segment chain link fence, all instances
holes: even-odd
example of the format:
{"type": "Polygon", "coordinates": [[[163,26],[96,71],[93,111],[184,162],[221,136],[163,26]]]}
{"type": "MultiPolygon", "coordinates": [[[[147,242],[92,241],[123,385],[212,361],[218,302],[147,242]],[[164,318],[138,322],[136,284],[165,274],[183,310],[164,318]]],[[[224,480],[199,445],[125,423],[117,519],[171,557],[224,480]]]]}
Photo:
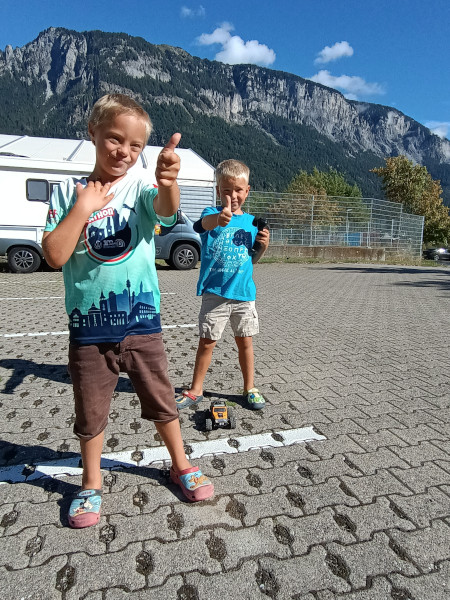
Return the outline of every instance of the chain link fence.
{"type": "Polygon", "coordinates": [[[271,233],[271,246],[306,246],[310,247],[325,246],[383,249],[387,256],[410,257],[416,259],[421,258],[424,217],[408,213],[402,204],[371,198],[352,198],[251,191],[245,205],[246,211],[268,221],[271,233]]]}

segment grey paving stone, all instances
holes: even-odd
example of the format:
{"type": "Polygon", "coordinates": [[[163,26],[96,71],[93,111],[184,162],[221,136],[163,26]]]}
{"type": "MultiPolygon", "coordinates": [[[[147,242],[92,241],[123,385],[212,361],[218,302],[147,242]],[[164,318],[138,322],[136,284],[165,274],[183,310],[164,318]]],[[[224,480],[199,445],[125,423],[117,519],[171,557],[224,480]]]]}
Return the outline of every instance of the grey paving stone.
{"type": "Polygon", "coordinates": [[[350,591],[350,586],[344,579],[334,574],[328,565],[326,550],[321,547],[314,547],[309,554],[281,561],[273,559],[265,558],[259,561],[261,572],[260,579],[266,583],[266,587],[277,588],[277,600],[290,600],[293,596],[326,589],[336,592],[350,591]]]}
{"type": "Polygon", "coordinates": [[[229,572],[215,574],[213,578],[209,576],[197,572],[187,573],[185,577],[185,586],[184,591],[191,595],[186,597],[194,598],[200,600],[218,600],[238,598],[244,600],[253,600],[266,597],[263,590],[265,590],[265,581],[261,576],[257,561],[249,561],[244,563],[236,570],[229,572]]]}
{"type": "MultiPolygon", "coordinates": [[[[180,594],[184,593],[185,591],[189,593],[184,584],[184,579],[180,576],[175,576],[170,578],[160,587],[146,587],[145,589],[132,592],[125,591],[119,588],[109,589],[97,600],[147,600],[151,597],[151,600],[174,600],[180,597],[180,594]]],[[[85,600],[91,600],[91,599],[89,594],[85,600]]],[[[96,600],[98,598],[93,598],[92,600],[96,600]]]]}
{"type": "Polygon", "coordinates": [[[331,509],[326,508],[313,515],[294,518],[282,516],[276,519],[276,525],[281,527],[289,533],[291,539],[290,544],[293,554],[297,556],[306,554],[310,548],[318,544],[319,538],[321,544],[328,542],[336,541],[348,544],[355,542],[355,538],[349,530],[341,524],[339,525],[334,513],[331,509]]]}
{"type": "Polygon", "coordinates": [[[109,526],[103,517],[98,526],[94,528],[89,528],[78,530],[72,529],[59,523],[41,526],[36,535],[38,539],[34,541],[31,548],[32,552],[30,556],[30,566],[35,567],[44,565],[55,556],[65,556],[70,550],[70,553],[84,553],[88,555],[99,555],[104,554],[106,550],[105,540],[105,533],[109,526]]]}
{"type": "Polygon", "coordinates": [[[389,535],[415,564],[419,566],[423,571],[430,571],[436,568],[441,561],[450,561],[450,527],[443,521],[437,520],[432,522],[430,527],[416,531],[391,531],[389,535]]]}
{"type": "Polygon", "coordinates": [[[331,458],[318,461],[312,461],[308,460],[297,465],[297,468],[304,479],[309,480],[314,484],[318,483],[322,483],[333,477],[338,477],[345,475],[356,477],[362,474],[361,472],[355,464],[342,455],[335,455],[331,458]]]}
{"type": "Polygon", "coordinates": [[[345,594],[335,594],[329,591],[322,591],[317,594],[317,600],[333,600],[337,599],[354,600],[385,600],[393,598],[392,593],[392,586],[384,577],[375,577],[368,585],[368,589],[359,590],[345,594]]]}
{"type": "Polygon", "coordinates": [[[149,575],[149,585],[153,586],[156,585],[161,586],[168,577],[178,574],[185,574],[193,571],[197,571],[203,574],[213,574],[221,572],[221,566],[219,561],[212,557],[208,545],[210,538],[208,531],[198,531],[190,538],[167,543],[162,543],[155,540],[150,540],[143,543],[143,551],[148,553],[151,557],[152,569],[149,575]]]}
{"type": "Polygon", "coordinates": [[[402,494],[405,496],[411,496],[412,491],[404,485],[386,469],[379,469],[376,473],[372,475],[354,478],[343,476],[342,480],[348,490],[362,503],[371,503],[376,498],[383,495],[398,494],[402,494]]]}
{"type": "Polygon", "coordinates": [[[152,513],[141,514],[132,516],[116,514],[111,516],[108,521],[109,528],[111,529],[111,540],[108,547],[111,552],[116,552],[124,549],[131,543],[153,539],[168,542],[177,539],[177,532],[169,527],[172,510],[169,506],[156,508],[152,513]]]}
{"type": "Polygon", "coordinates": [[[305,514],[313,514],[325,507],[330,507],[339,504],[345,504],[351,506],[357,505],[361,502],[353,495],[350,495],[345,487],[338,478],[329,478],[326,482],[312,486],[302,487],[295,485],[289,486],[289,491],[301,497],[303,508],[305,514]]]}
{"type": "Polygon", "coordinates": [[[15,536],[8,536],[0,538],[0,566],[5,567],[9,570],[18,570],[26,568],[29,565],[32,552],[33,541],[36,537],[38,527],[31,527],[22,531],[15,536]]]}
{"type": "Polygon", "coordinates": [[[375,452],[370,452],[363,454],[347,453],[348,458],[363,474],[367,475],[374,474],[379,469],[385,469],[395,467],[406,468],[410,467],[408,463],[400,458],[392,451],[388,448],[380,448],[375,452]]]}
{"type": "Polygon", "coordinates": [[[348,435],[337,435],[337,436],[324,442],[315,446],[318,456],[324,459],[332,458],[334,456],[338,454],[344,454],[348,452],[361,453],[365,450],[360,446],[348,435]]]}
{"type": "Polygon", "coordinates": [[[400,557],[389,545],[389,538],[383,533],[376,533],[371,541],[357,543],[350,546],[344,546],[334,543],[327,544],[327,550],[335,556],[341,557],[342,567],[347,572],[348,580],[354,588],[362,588],[367,586],[369,578],[390,573],[399,573],[410,576],[420,574],[415,566],[408,561],[400,557]]]}
{"type": "Polygon", "coordinates": [[[412,466],[419,466],[423,463],[438,460],[448,460],[450,455],[446,450],[445,443],[440,441],[436,442],[431,442],[425,441],[416,445],[400,448],[393,448],[393,451],[404,460],[408,462],[412,466]]]}
{"type": "Polygon", "coordinates": [[[418,494],[408,497],[401,496],[394,494],[391,497],[392,502],[418,527],[426,527],[430,525],[430,521],[448,516],[450,509],[450,496],[438,488],[431,487],[424,494],[418,494]]]}
{"type": "Polygon", "coordinates": [[[405,577],[399,574],[391,576],[392,583],[398,591],[398,595],[403,594],[404,598],[409,596],[417,600],[447,600],[450,596],[450,562],[447,561],[440,564],[434,573],[432,573],[413,578],[405,577]]]}
{"type": "Polygon", "coordinates": [[[92,556],[82,553],[73,554],[70,558],[70,567],[72,571],[73,586],[66,593],[66,599],[71,600],[79,599],[89,592],[118,587],[134,590],[141,588],[145,585],[148,567],[144,569],[142,563],[146,564],[149,560],[147,554],[143,555],[142,543],[130,544],[124,551],[92,556]]]}
{"type": "Polygon", "coordinates": [[[260,520],[257,525],[234,530],[229,530],[222,528],[214,528],[207,543],[211,556],[217,560],[227,571],[236,569],[241,562],[268,555],[280,558],[289,558],[293,555],[285,530],[280,527],[279,522],[270,518],[260,520]]]}
{"type": "Polygon", "coordinates": [[[391,447],[394,452],[396,447],[403,447],[407,446],[407,443],[399,438],[393,431],[385,430],[373,433],[353,434],[350,437],[360,446],[370,453],[384,447],[391,447]]]}
{"type": "Polygon", "coordinates": [[[381,497],[376,499],[373,503],[360,506],[350,507],[345,505],[334,507],[336,515],[336,519],[343,527],[347,527],[359,541],[367,541],[371,539],[374,533],[383,530],[387,531],[396,528],[402,530],[410,530],[415,529],[415,525],[406,518],[403,514],[399,513],[387,498],[381,497]]]}
{"type": "Polygon", "coordinates": [[[4,598],[19,600],[26,598],[30,600],[61,600],[61,592],[56,588],[59,580],[59,574],[64,568],[67,563],[67,557],[63,556],[59,556],[52,559],[44,565],[39,567],[33,568],[14,570],[7,570],[3,567],[0,567],[0,580],[2,583],[2,594],[4,598]]]}
{"type": "Polygon", "coordinates": [[[14,505],[14,510],[17,514],[17,517],[13,523],[4,529],[3,536],[13,536],[18,533],[27,528],[42,525],[58,523],[60,520],[61,509],[56,502],[31,503],[29,502],[19,502],[14,505]]]}
{"type": "Polygon", "coordinates": [[[396,431],[396,434],[402,439],[408,443],[414,445],[422,442],[433,441],[444,441],[448,438],[438,431],[433,427],[425,424],[420,424],[418,425],[407,429],[401,430],[396,431]]]}
{"type": "Polygon", "coordinates": [[[450,474],[435,463],[428,462],[418,467],[408,469],[400,468],[391,468],[391,472],[410,489],[418,493],[423,493],[430,487],[435,487],[441,485],[450,484],[450,474]]]}

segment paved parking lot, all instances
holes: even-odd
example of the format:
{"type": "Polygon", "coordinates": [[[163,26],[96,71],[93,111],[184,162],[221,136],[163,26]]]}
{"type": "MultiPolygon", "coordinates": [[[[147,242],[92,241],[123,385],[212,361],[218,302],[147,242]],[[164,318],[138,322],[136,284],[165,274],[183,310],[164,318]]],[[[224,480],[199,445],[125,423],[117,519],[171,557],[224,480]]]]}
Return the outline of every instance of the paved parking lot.
{"type": "MultiPolygon", "coordinates": [[[[236,405],[237,429],[203,432],[203,406],[181,413],[182,429],[187,451],[213,480],[217,491],[213,500],[197,505],[187,504],[169,480],[164,450],[152,424],[139,419],[138,402],[126,376],[121,378],[113,400],[104,451],[104,500],[99,526],[77,532],[67,527],[68,496],[80,485],[78,443],[72,434],[73,412],[71,388],[66,369],[68,341],[61,272],[41,272],[24,276],[0,273],[0,386],[2,411],[0,453],[0,594],[4,599],[168,600],[255,599],[330,600],[336,598],[352,600],[441,600],[450,598],[450,269],[343,264],[326,265],[268,264],[256,268],[261,334],[255,338],[257,384],[269,402],[262,414],[249,411],[239,397],[241,379],[230,329],[216,348],[205,388],[211,397],[225,398],[236,405]]],[[[194,296],[198,271],[176,272],[161,268],[162,318],[172,380],[177,389],[189,384],[197,345],[196,327],[199,299],[194,296]]]]}

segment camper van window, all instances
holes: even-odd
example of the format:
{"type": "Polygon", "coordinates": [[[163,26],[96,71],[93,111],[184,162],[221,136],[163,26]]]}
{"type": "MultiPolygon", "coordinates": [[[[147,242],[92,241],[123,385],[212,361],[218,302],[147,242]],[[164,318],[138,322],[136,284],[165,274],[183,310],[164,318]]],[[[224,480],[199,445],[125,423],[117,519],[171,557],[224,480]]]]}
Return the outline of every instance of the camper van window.
{"type": "Polygon", "coordinates": [[[26,190],[27,200],[32,201],[49,202],[50,195],[49,194],[49,182],[46,180],[28,179],[26,182],[26,190]]]}

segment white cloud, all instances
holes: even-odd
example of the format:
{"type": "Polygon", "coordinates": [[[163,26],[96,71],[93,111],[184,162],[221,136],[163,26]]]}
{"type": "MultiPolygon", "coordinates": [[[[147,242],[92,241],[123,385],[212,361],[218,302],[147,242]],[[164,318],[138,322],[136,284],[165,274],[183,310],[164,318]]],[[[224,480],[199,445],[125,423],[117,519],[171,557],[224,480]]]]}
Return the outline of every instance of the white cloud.
{"type": "Polygon", "coordinates": [[[198,8],[192,9],[188,7],[184,6],[181,7],[180,12],[181,17],[188,18],[203,17],[206,13],[205,9],[201,4],[198,8]]]}
{"type": "Polygon", "coordinates": [[[424,126],[428,127],[431,131],[431,132],[437,135],[442,138],[448,138],[450,133],[450,122],[427,121],[424,126]]]}
{"type": "Polygon", "coordinates": [[[369,96],[383,94],[385,93],[383,86],[377,83],[373,83],[367,82],[362,78],[358,76],[350,76],[346,75],[336,76],[332,75],[328,70],[322,70],[308,79],[329,87],[338,89],[343,92],[346,98],[350,99],[357,100],[362,96],[369,96]]]}
{"type": "Polygon", "coordinates": [[[232,37],[230,33],[234,28],[232,24],[224,22],[220,27],[215,29],[213,33],[209,34],[204,33],[197,38],[197,42],[201,45],[209,45],[218,44],[225,45],[228,40],[232,37]]]}
{"type": "Polygon", "coordinates": [[[348,57],[353,55],[354,51],[347,41],[343,41],[335,43],[332,47],[325,46],[318,54],[315,60],[315,64],[322,64],[331,62],[343,57],[348,57]]]}
{"type": "Polygon", "coordinates": [[[209,45],[218,44],[222,46],[222,50],[216,54],[215,59],[228,64],[247,64],[270,65],[276,60],[276,55],[274,51],[256,40],[245,41],[239,36],[230,33],[234,28],[232,24],[228,23],[223,23],[220,27],[215,29],[213,33],[209,34],[203,34],[197,38],[197,42],[201,45],[209,45]]]}

